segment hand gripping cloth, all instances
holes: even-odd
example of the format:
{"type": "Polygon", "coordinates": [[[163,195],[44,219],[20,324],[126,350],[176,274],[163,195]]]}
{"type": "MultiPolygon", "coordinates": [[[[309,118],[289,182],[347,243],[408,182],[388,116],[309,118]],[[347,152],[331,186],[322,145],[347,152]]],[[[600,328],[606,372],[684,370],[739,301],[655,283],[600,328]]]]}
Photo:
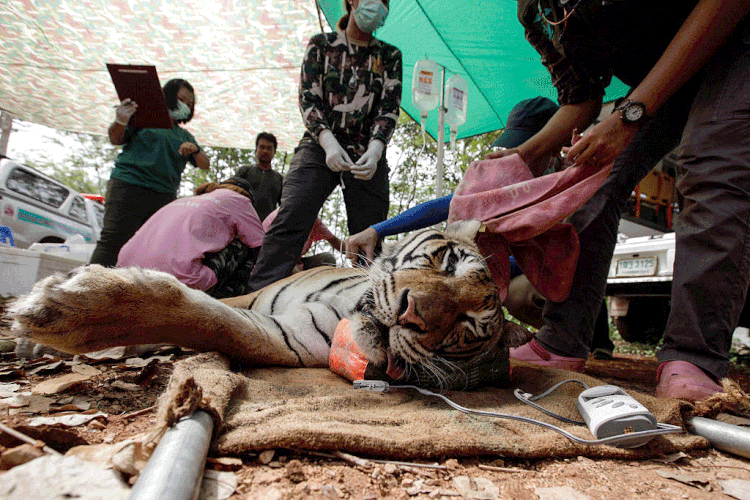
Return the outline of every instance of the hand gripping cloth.
{"type": "Polygon", "coordinates": [[[512,254],[531,283],[540,293],[553,302],[565,301],[570,292],[579,252],[578,236],[571,224],[562,222],[589,199],[609,175],[611,164],[600,170],[591,167],[573,166],[559,172],[535,178],[519,154],[515,154],[496,159],[475,161],[468,168],[451,201],[448,221],[463,220],[479,220],[485,229],[477,235],[476,242],[486,261],[499,288],[502,302],[506,299],[510,275],[509,256],[512,254]]]}

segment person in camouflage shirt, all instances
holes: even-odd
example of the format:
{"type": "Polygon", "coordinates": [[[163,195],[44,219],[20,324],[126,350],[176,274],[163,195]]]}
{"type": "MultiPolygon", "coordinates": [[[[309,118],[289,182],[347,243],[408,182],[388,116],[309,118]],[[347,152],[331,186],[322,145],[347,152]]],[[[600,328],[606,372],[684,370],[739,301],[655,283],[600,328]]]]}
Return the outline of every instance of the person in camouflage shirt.
{"type": "Polygon", "coordinates": [[[401,53],[399,49],[373,38],[370,43],[364,43],[346,37],[342,31],[317,35],[310,40],[302,67],[299,104],[306,130],[305,139],[314,141],[324,129],[329,129],[354,161],[364,154],[370,141],[376,139],[387,145],[392,135],[398,118],[401,96],[401,53]]]}
{"type": "Polygon", "coordinates": [[[279,213],[266,233],[258,260],[250,278],[249,289],[257,290],[291,274],[320,209],[338,184],[342,186],[347,215],[348,233],[353,234],[387,218],[389,203],[388,169],[385,148],[394,131],[399,113],[402,88],[402,56],[399,49],[375,38],[371,33],[383,23],[388,12],[389,0],[344,0],[347,13],[338,21],[336,32],[318,34],[309,41],[301,69],[299,104],[306,130],[296,150],[283,184],[279,213]]]}

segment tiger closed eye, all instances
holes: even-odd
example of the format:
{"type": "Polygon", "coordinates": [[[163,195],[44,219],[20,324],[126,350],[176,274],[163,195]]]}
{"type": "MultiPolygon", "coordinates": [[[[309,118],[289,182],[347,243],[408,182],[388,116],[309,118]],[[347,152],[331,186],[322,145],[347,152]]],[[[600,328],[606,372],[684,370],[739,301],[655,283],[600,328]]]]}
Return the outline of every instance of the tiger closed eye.
{"type": "Polygon", "coordinates": [[[450,254],[448,257],[448,260],[445,268],[445,272],[450,273],[454,273],[456,269],[456,265],[458,261],[458,257],[454,254],[450,254]]]}

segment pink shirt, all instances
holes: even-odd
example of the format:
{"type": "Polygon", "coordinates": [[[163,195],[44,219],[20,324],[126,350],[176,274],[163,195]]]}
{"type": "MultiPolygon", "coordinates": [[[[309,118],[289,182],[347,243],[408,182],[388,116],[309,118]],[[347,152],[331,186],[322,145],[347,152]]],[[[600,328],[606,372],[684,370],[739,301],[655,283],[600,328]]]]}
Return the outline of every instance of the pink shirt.
{"type": "MultiPolygon", "coordinates": [[[[301,254],[302,257],[307,253],[314,242],[322,240],[327,240],[334,237],[334,236],[318,216],[317,217],[310,234],[303,247],[301,254]]],[[[269,214],[263,222],[263,230],[267,232],[271,224],[277,215],[280,207],[278,207],[269,214]]]]}
{"type": "Polygon", "coordinates": [[[117,267],[133,266],[154,269],[172,274],[191,288],[206,290],[218,282],[215,273],[201,263],[205,253],[221,251],[236,237],[251,248],[260,246],[265,232],[250,199],[229,189],[220,188],[206,194],[181,198],[170,203],[152,215],[119,252],[117,267]]]}

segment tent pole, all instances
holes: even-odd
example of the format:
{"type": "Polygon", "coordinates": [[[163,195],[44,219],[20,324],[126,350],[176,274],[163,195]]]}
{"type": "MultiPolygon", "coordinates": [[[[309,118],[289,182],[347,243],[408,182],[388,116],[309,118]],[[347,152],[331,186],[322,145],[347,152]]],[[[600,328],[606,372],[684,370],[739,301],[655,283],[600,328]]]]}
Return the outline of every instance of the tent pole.
{"type": "Polygon", "coordinates": [[[193,500],[198,498],[204,472],[205,463],[213,430],[213,419],[206,411],[198,410],[189,416],[182,419],[165,432],[130,493],[129,500],[193,500]]]}
{"type": "Polygon", "coordinates": [[[445,67],[441,65],[440,99],[437,138],[436,176],[436,198],[440,198],[443,197],[443,182],[445,137],[445,117],[444,94],[445,72],[445,67]]]}

